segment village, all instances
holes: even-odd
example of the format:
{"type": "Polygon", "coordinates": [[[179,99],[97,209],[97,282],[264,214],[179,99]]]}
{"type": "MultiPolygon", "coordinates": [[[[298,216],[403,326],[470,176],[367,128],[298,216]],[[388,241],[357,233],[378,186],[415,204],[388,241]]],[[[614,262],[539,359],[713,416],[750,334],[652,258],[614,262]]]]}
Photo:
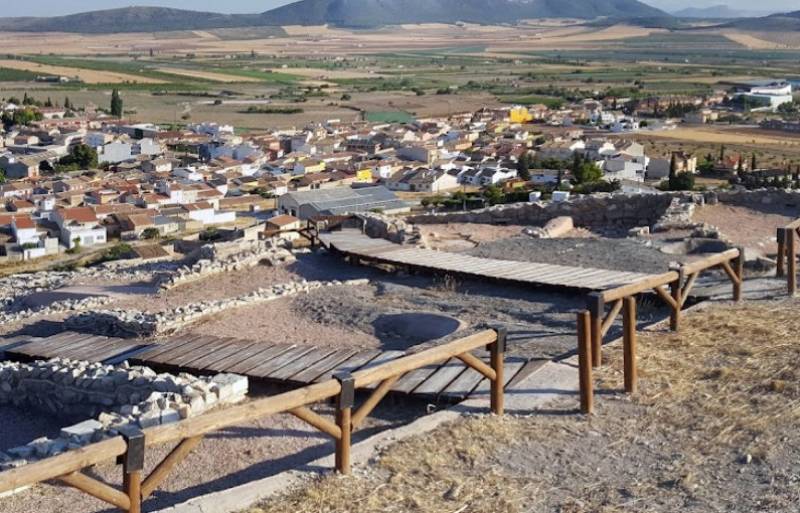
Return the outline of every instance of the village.
{"type": "MultiPolygon", "coordinates": [[[[740,84],[711,98],[670,98],[632,104],[628,99],[585,100],[556,110],[543,105],[488,109],[440,118],[421,119],[402,123],[340,122],[334,119],[299,129],[237,134],[234,127],[207,122],[167,127],[148,124],[130,124],[93,105],[77,108],[66,98],[64,107],[30,98],[8,100],[2,107],[5,127],[0,143],[0,165],[5,181],[0,190],[6,212],[0,215],[0,261],[15,262],[76,253],[93,248],[110,248],[115,242],[127,244],[187,236],[219,238],[219,227],[282,229],[316,216],[358,212],[402,213],[420,209],[475,208],[501,203],[601,192],[654,192],[660,189],[691,191],[701,170],[715,177],[732,178],[758,167],[755,155],[727,153],[722,145],[718,155],[697,155],[679,151],[649,151],[633,137],[636,133],[670,130],[680,123],[707,124],[733,112],[731,101],[761,102],[772,112],[792,103],[791,84],[781,81],[740,84]]],[[[774,179],[797,176],[791,165],[770,173],[774,179]]]]}

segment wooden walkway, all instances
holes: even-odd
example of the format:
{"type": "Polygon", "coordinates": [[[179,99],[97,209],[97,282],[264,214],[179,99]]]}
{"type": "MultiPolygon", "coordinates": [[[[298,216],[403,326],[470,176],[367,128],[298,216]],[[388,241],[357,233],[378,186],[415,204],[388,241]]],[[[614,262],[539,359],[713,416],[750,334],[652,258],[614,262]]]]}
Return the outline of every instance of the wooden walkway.
{"type": "MultiPolygon", "coordinates": [[[[405,355],[403,351],[387,351],[286,344],[272,344],[232,338],[221,338],[191,334],[176,337],[162,343],[148,343],[69,332],[63,332],[48,338],[30,339],[5,351],[6,358],[26,361],[59,357],[95,362],[116,363],[127,360],[132,364],[149,366],[161,370],[202,374],[233,373],[247,376],[254,380],[290,386],[300,386],[329,380],[335,372],[346,371],[353,372],[378,365],[405,355]]],[[[490,382],[459,360],[454,358],[446,362],[417,369],[400,378],[392,388],[392,393],[453,401],[460,400],[477,393],[488,393],[490,382]]],[[[517,383],[529,375],[544,362],[507,356],[505,374],[507,386],[517,383]]],[[[490,355],[475,353],[488,363],[490,355]]]]}
{"type": "Polygon", "coordinates": [[[457,274],[480,278],[486,278],[522,284],[552,286],[573,289],[596,291],[616,288],[645,280],[654,276],[646,274],[538,263],[532,263],[475,257],[463,254],[415,248],[392,243],[383,239],[372,239],[357,230],[347,229],[340,231],[320,234],[319,239],[323,246],[343,254],[374,262],[405,266],[436,272],[457,274]]]}

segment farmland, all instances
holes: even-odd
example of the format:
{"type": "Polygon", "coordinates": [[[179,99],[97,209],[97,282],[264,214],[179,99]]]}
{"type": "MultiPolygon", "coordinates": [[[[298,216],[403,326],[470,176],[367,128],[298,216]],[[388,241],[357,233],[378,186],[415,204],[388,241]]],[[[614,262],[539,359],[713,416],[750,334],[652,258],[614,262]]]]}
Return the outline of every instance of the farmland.
{"type": "Polygon", "coordinates": [[[658,95],[709,95],[724,81],[762,78],[763,63],[769,62],[770,75],[800,76],[800,46],[766,44],[759,34],[703,30],[680,32],[626,26],[598,27],[534,20],[515,26],[480,27],[431,24],[361,30],[325,27],[286,27],[282,30],[228,29],[209,31],[117,35],[37,34],[21,38],[0,34],[7,56],[0,64],[0,97],[21,96],[25,91],[37,98],[69,96],[74,101],[106,106],[112,87],[124,92],[126,111],[132,120],[170,123],[186,119],[226,122],[248,131],[269,126],[290,127],[330,119],[354,120],[368,113],[400,112],[412,117],[442,115],[496,105],[543,103],[552,107],[601,93],[644,99],[658,95]],[[37,75],[64,75],[78,81],[64,84],[33,83],[37,75]],[[246,110],[225,101],[268,103],[268,108],[246,110]]]}

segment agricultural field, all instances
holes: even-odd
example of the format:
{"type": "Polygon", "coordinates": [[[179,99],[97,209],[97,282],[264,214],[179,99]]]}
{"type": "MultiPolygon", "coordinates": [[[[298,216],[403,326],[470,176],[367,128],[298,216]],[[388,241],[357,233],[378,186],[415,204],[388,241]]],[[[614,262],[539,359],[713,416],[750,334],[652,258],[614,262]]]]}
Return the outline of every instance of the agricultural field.
{"type": "MultiPolygon", "coordinates": [[[[415,117],[444,115],[497,105],[541,103],[555,107],[573,100],[603,93],[642,99],[658,95],[710,94],[725,81],[764,78],[764,62],[769,63],[769,76],[800,76],[800,47],[783,44],[780,48],[752,33],[698,30],[681,32],[625,26],[595,27],[562,21],[534,20],[518,26],[459,26],[431,24],[361,30],[324,27],[285,27],[279,30],[243,29],[114,35],[34,34],[22,38],[0,33],[6,56],[0,63],[0,97],[20,96],[26,92],[39,99],[70,97],[70,101],[106,107],[113,87],[123,92],[127,114],[132,120],[163,123],[210,120],[232,124],[243,130],[298,126],[331,119],[352,120],[389,112],[415,117]],[[34,81],[39,75],[63,75],[77,80],[71,83],[47,84],[34,81]],[[262,112],[243,113],[242,103],[263,105],[262,112]]],[[[671,139],[690,135],[681,131],[665,136],[671,139]]]]}

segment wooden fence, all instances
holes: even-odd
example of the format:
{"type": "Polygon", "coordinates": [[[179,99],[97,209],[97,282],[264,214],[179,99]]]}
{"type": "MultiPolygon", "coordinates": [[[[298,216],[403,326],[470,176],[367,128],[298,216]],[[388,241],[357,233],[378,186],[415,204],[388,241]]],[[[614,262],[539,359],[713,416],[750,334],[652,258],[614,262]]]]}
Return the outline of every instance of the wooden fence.
{"type": "Polygon", "coordinates": [[[142,504],[165,480],[173,469],[197,447],[206,434],[277,413],[289,413],[332,437],[336,441],[335,459],[337,471],[346,475],[350,470],[351,433],[359,427],[401,376],[411,371],[456,357],[491,381],[490,404],[494,414],[502,415],[504,410],[504,357],[506,338],[506,330],[485,330],[459,340],[352,373],[339,374],[333,379],[288,392],[211,412],[195,418],[142,430],[131,429],[118,436],[46,459],[0,473],[0,494],[48,480],[58,480],[129,513],[140,513],[142,504]],[[85,468],[115,459],[119,458],[123,472],[123,486],[120,490],[83,473],[85,468]],[[142,474],[146,447],[177,441],[178,445],[145,479],[142,474]],[[327,400],[336,400],[335,420],[331,420],[311,410],[309,406],[327,400]],[[374,387],[369,396],[355,411],[355,390],[374,387]],[[474,350],[486,346],[490,352],[490,364],[471,354],[474,350]]]}
{"type": "Polygon", "coordinates": [[[694,262],[682,265],[668,272],[626,286],[589,294],[587,302],[587,310],[578,315],[577,327],[580,374],[581,408],[584,413],[591,413],[593,392],[592,369],[602,364],[602,341],[621,311],[623,315],[623,332],[625,387],[627,393],[635,393],[637,386],[636,345],[637,295],[653,290],[670,308],[670,330],[679,331],[682,310],[697,279],[702,273],[715,268],[721,268],[732,283],[734,301],[740,301],[742,296],[744,250],[740,248],[722,252],[694,262]],[[606,305],[611,306],[606,314],[606,305]]]}
{"type": "Polygon", "coordinates": [[[777,257],[777,269],[776,273],[778,277],[786,277],[787,281],[787,290],[790,296],[794,296],[797,291],[797,254],[798,238],[800,238],[800,218],[782,228],[778,228],[777,233],[778,250],[777,257]]]}

